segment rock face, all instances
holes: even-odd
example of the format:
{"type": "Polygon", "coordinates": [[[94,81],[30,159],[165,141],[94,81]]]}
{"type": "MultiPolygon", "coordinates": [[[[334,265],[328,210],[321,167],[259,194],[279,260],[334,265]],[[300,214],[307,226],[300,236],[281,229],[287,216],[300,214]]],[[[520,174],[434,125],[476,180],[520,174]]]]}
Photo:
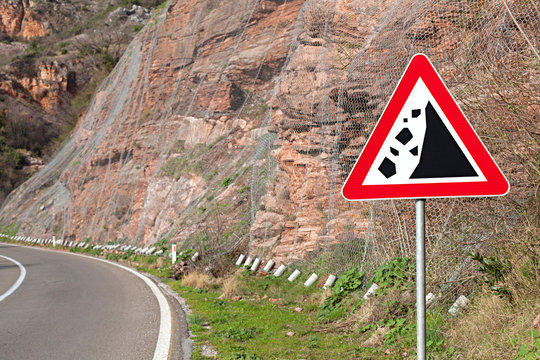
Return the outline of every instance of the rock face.
{"type": "Polygon", "coordinates": [[[9,36],[14,37],[20,36],[27,39],[30,38],[44,36],[47,32],[47,25],[37,18],[35,14],[30,11],[34,1],[28,0],[0,0],[0,32],[9,36]]]}
{"type": "Polygon", "coordinates": [[[0,84],[0,91],[14,98],[25,99],[31,98],[38,103],[48,112],[56,112],[63,104],[63,99],[67,93],[74,90],[76,86],[76,78],[75,73],[68,71],[68,65],[54,61],[37,64],[37,74],[26,74],[8,73],[0,84]]]}
{"type": "MultiPolygon", "coordinates": [[[[293,42],[287,63],[276,88],[274,110],[271,115],[270,129],[277,137],[272,154],[277,162],[274,178],[265,187],[251,228],[252,246],[259,253],[283,261],[320,255],[331,249],[331,267],[343,268],[342,263],[349,261],[352,267],[373,255],[371,262],[377,262],[382,253],[409,253],[414,237],[413,228],[406,229],[413,221],[414,208],[404,202],[371,204],[364,202],[353,205],[343,200],[340,193],[341,187],[381,114],[411,55],[417,52],[427,53],[449,86],[459,93],[461,87],[458,73],[468,66],[455,60],[468,50],[477,53],[494,52],[498,42],[489,32],[507,25],[507,14],[498,5],[484,6],[460,2],[438,1],[430,6],[411,1],[306,1],[297,21],[299,29],[293,42]],[[478,12],[493,14],[491,24],[478,25],[474,17],[478,12]],[[462,43],[460,38],[483,38],[479,43],[462,43]]],[[[486,131],[485,125],[509,129],[510,118],[496,120],[477,117],[476,110],[469,108],[469,116],[477,120],[473,125],[486,131]]],[[[439,218],[430,224],[433,237],[449,225],[439,218]]],[[[533,13],[532,8],[524,8],[514,1],[510,6],[511,12],[516,14],[533,13]]],[[[448,210],[448,203],[431,201],[439,217],[448,210]]],[[[474,210],[464,203],[460,205],[460,213],[475,218],[474,210]]],[[[524,21],[528,27],[527,34],[532,35],[534,31],[529,14],[524,21]]],[[[510,43],[520,42],[518,33],[512,32],[510,43]]],[[[537,117],[537,110],[528,107],[529,118],[537,117]]],[[[493,144],[499,154],[503,152],[500,144],[493,144]]],[[[474,95],[476,100],[488,104],[488,98],[479,99],[474,95]]],[[[474,68],[480,78],[482,70],[474,68]]],[[[263,160],[260,168],[268,166],[263,160]]]]}
{"type": "MultiPolygon", "coordinates": [[[[274,0],[172,1],[145,27],[129,47],[115,69],[99,89],[83,121],[78,124],[69,143],[38,173],[12,194],[0,212],[1,223],[18,222],[30,237],[44,232],[79,241],[89,237],[96,242],[115,241],[150,244],[164,238],[201,252],[201,260],[214,267],[221,255],[244,251],[263,258],[273,257],[276,262],[319,256],[335,271],[360,264],[372,266],[393,257],[414,255],[414,209],[412,201],[387,201],[351,204],[340,197],[341,185],[366,142],[412,54],[426,52],[477,128],[490,135],[512,130],[519,148],[511,149],[501,137],[490,143],[498,158],[517,164],[514,149],[532,157],[537,148],[514,126],[512,108],[502,107],[483,91],[498,67],[480,54],[497,54],[510,64],[518,64],[527,91],[512,91],[502,85],[497,89],[519,103],[517,94],[531,94],[539,73],[521,53],[533,54],[500,3],[478,8],[474,1],[418,1],[330,0],[290,1],[274,0]],[[474,89],[464,85],[463,74],[475,74],[474,89]],[[501,119],[485,118],[485,109],[497,109],[501,119]]],[[[428,241],[430,253],[448,260],[433,265],[441,279],[458,275],[467,265],[454,261],[466,257],[466,246],[458,247],[455,242],[481,241],[494,235],[492,226],[476,222],[479,209],[493,209],[488,218],[507,206],[501,202],[431,200],[428,241]]],[[[537,36],[533,17],[519,17],[518,23],[526,35],[537,36]]],[[[527,104],[523,124],[531,128],[538,109],[527,104]]],[[[529,174],[519,166],[511,171],[525,183],[529,174]]],[[[63,85],[62,72],[48,71],[43,78],[54,76],[63,85]]],[[[516,15],[522,11],[520,2],[507,2],[516,15]]],[[[121,11],[113,16],[131,16],[121,11]]],[[[522,199],[525,190],[514,196],[522,199]]]]}
{"type": "MultiPolygon", "coordinates": [[[[160,239],[175,229],[172,239],[188,242],[201,240],[214,241],[213,234],[229,232],[228,237],[236,243],[246,244],[246,234],[249,229],[249,192],[252,161],[258,139],[266,130],[260,129],[274,86],[273,81],[280,72],[288,53],[294,22],[303,1],[249,1],[217,3],[210,1],[172,1],[129,47],[119,65],[98,91],[86,117],[78,126],[71,141],[44,170],[13,194],[2,214],[10,213],[31,199],[30,212],[45,215],[47,231],[60,232],[63,237],[76,239],[90,237],[96,241],[111,239],[129,239],[149,243],[160,239]]],[[[35,227],[25,222],[37,232],[44,224],[35,227]]]]}
{"type": "MultiPolygon", "coordinates": [[[[0,141],[0,202],[4,201],[8,193],[35,172],[39,167],[20,160],[29,156],[45,161],[56,151],[62,138],[67,138],[76,121],[86,109],[95,89],[112,69],[132,38],[152,16],[153,10],[136,5],[129,9],[119,6],[123,1],[102,2],[96,0],[63,2],[57,1],[0,1],[0,135],[5,141],[0,141]],[[124,15],[114,17],[114,13],[124,15]]],[[[146,6],[155,6],[158,0],[140,0],[146,6]]]]}

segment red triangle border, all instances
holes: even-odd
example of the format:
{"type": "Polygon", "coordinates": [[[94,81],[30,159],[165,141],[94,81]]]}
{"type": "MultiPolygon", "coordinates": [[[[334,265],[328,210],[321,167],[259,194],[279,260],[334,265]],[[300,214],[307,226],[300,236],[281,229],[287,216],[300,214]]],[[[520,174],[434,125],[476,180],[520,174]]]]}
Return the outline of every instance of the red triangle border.
{"type": "Polygon", "coordinates": [[[349,201],[366,200],[408,198],[474,197],[487,196],[503,196],[509,192],[510,185],[459,107],[430,61],[424,54],[416,54],[411,60],[359,157],[342,188],[342,196],[349,201]],[[419,78],[421,78],[480,169],[486,178],[484,182],[458,182],[411,184],[361,185],[365,178],[397,118],[419,78]]]}

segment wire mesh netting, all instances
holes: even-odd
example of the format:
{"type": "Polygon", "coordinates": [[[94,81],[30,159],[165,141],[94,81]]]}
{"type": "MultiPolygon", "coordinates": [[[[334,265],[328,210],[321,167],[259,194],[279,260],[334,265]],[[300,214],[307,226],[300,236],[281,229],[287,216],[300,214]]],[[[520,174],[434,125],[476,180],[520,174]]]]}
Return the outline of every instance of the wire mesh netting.
{"type": "Polygon", "coordinates": [[[298,32],[292,42],[288,65],[284,67],[276,91],[277,111],[281,112],[277,132],[279,139],[286,143],[274,154],[279,161],[278,174],[265,184],[269,194],[254,204],[261,233],[251,243],[251,251],[264,257],[266,251],[291,261],[307,257],[312,258],[307,266],[322,272],[340,273],[355,265],[370,273],[377,267],[397,256],[415,257],[415,217],[414,200],[377,201],[354,203],[346,203],[340,195],[341,187],[395,88],[410,58],[417,53],[424,53],[431,59],[458,102],[511,183],[512,192],[503,199],[429,199],[426,208],[426,236],[428,288],[441,287],[446,295],[464,288],[472,267],[467,254],[482,249],[488,251],[498,241],[508,239],[521,221],[519,212],[538,187],[535,165],[522,160],[537,158],[538,147],[530,142],[538,136],[538,51],[538,8],[533,2],[481,1],[411,1],[374,2],[306,1],[297,20],[298,32]]]}
{"type": "Polygon", "coordinates": [[[512,185],[509,196],[491,199],[428,199],[426,206],[426,233],[428,289],[437,287],[446,295],[465,288],[471,267],[467,254],[481,249],[488,251],[498,241],[507,239],[523,222],[521,211],[538,189],[538,162],[539,8],[535,1],[479,0],[347,1],[343,0],[279,1],[248,0],[224,1],[170,1],[132,43],[112,73],[102,85],[68,144],[38,173],[10,195],[2,207],[1,223],[19,222],[26,236],[39,236],[45,232],[69,239],[91,239],[95,242],[153,243],[163,238],[179,243],[181,249],[198,249],[204,266],[215,267],[221,258],[247,250],[248,254],[289,263],[303,259],[307,267],[322,273],[340,273],[355,265],[370,273],[378,266],[397,256],[414,257],[414,200],[347,202],[340,196],[341,186],[365,144],[411,57],[420,52],[427,55],[512,185]]]}

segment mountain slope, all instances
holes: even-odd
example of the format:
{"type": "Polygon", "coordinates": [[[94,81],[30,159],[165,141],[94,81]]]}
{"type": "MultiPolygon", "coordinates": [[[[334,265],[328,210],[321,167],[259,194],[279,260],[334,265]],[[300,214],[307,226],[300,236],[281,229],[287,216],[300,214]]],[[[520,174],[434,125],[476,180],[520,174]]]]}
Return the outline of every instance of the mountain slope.
{"type": "Polygon", "coordinates": [[[223,255],[247,250],[250,254],[286,262],[315,257],[309,265],[338,273],[360,263],[368,271],[396,256],[414,255],[414,201],[345,202],[340,195],[341,185],[365,143],[412,54],[419,52],[427,54],[512,184],[512,192],[504,199],[453,199],[428,201],[427,238],[430,284],[443,286],[445,294],[468,284],[457,282],[472,270],[466,253],[482,249],[489,251],[508,234],[521,231],[526,221],[521,213],[533,203],[539,176],[534,164],[538,155],[538,105],[535,90],[538,86],[538,14],[530,2],[437,1],[428,3],[413,0],[395,1],[314,0],[308,1],[171,1],[133,40],[109,77],[102,83],[85,117],[76,128],[70,141],[41,171],[13,192],[4,204],[0,216],[2,224],[18,223],[26,235],[53,234],[69,239],[108,242],[151,243],[163,239],[202,251],[201,260],[215,268],[223,255]]]}

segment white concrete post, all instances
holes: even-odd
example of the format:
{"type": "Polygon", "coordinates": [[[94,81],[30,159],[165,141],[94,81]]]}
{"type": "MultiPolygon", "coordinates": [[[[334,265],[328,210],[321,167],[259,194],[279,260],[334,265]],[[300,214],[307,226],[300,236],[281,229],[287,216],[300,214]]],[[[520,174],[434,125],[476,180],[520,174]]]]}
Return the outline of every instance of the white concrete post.
{"type": "Polygon", "coordinates": [[[336,276],[332,274],[330,274],[325,283],[323,287],[325,289],[332,286],[334,283],[336,279],[336,276]]]}
{"type": "Polygon", "coordinates": [[[435,299],[435,295],[431,292],[426,295],[426,307],[430,306],[433,303],[435,299]]]}
{"type": "Polygon", "coordinates": [[[245,259],[245,255],[241,254],[237,260],[235,264],[236,266],[240,266],[244,260],[245,259]]]}
{"type": "Polygon", "coordinates": [[[250,256],[248,256],[244,264],[245,267],[246,265],[246,267],[251,265],[253,260],[254,259],[250,256]]]}
{"type": "Polygon", "coordinates": [[[274,261],[270,259],[264,267],[263,270],[264,272],[269,273],[274,265],[275,263],[274,261]]]}
{"type": "Polygon", "coordinates": [[[318,274],[317,276],[314,272],[308,279],[308,280],[305,281],[304,286],[307,287],[311,286],[318,278],[318,274]]]}
{"type": "Polygon", "coordinates": [[[283,264],[281,264],[278,268],[274,274],[275,277],[278,277],[282,275],[286,269],[286,266],[283,264]]]}
{"type": "Polygon", "coordinates": [[[172,246],[171,254],[172,256],[172,264],[175,264],[177,259],[176,248],[176,243],[173,243],[172,246]]]}
{"type": "Polygon", "coordinates": [[[463,295],[460,295],[459,297],[452,306],[449,310],[449,313],[455,317],[457,317],[461,311],[467,308],[469,304],[469,300],[463,295]]]}
{"type": "Polygon", "coordinates": [[[379,287],[376,283],[373,283],[366,293],[363,297],[363,299],[368,300],[375,292],[379,287]]]}
{"type": "Polygon", "coordinates": [[[288,277],[288,281],[291,282],[292,282],[297,279],[300,274],[300,271],[297,269],[295,269],[292,274],[288,277]]]}
{"type": "Polygon", "coordinates": [[[257,258],[256,258],[252,265],[250,270],[252,271],[256,271],[258,268],[261,262],[261,259],[257,258]]]}

